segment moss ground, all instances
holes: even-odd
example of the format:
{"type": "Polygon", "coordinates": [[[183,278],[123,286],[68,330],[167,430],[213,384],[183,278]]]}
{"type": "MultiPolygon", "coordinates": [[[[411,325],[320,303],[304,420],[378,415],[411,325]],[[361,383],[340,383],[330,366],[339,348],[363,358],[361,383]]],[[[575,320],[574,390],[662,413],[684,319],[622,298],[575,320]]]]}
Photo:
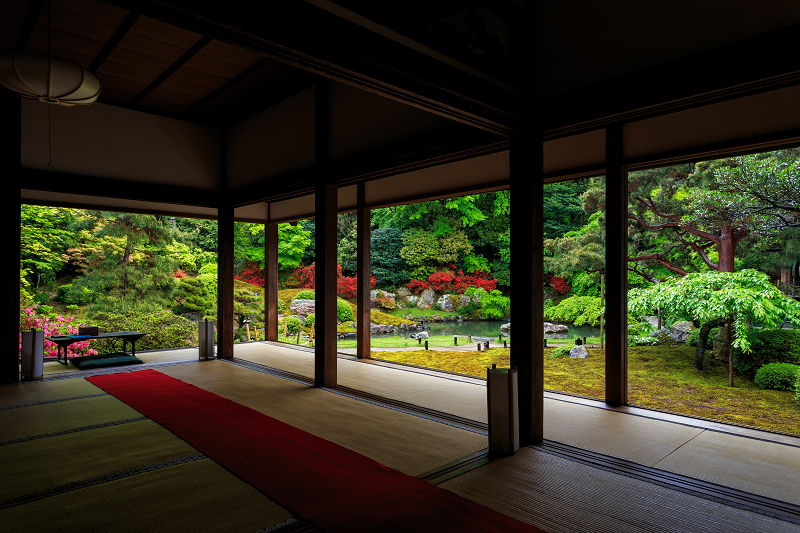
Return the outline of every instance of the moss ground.
{"type": "MultiPolygon", "coordinates": [[[[693,349],[688,347],[629,347],[629,401],[633,405],[800,435],[800,406],[796,402],[793,392],[759,389],[750,378],[737,374],[734,378],[734,388],[728,387],[727,364],[708,360],[703,371],[696,370],[691,364],[693,349]]],[[[604,397],[604,349],[590,349],[591,356],[587,359],[549,358],[551,350],[546,349],[544,363],[545,388],[596,398],[604,397]]],[[[469,375],[485,377],[487,367],[494,363],[501,367],[509,367],[510,349],[495,348],[481,352],[446,352],[436,351],[372,352],[374,358],[451,371],[469,375]]]]}

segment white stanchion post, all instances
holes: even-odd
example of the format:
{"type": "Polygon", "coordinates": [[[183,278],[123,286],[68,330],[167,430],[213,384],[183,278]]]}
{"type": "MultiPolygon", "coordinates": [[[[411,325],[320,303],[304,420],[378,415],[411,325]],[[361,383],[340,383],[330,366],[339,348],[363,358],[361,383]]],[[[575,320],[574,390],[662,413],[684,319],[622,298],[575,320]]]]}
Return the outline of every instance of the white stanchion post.
{"type": "Polygon", "coordinates": [[[43,346],[44,336],[43,331],[33,329],[30,331],[22,332],[21,367],[21,373],[23,381],[43,380],[43,346]]]}

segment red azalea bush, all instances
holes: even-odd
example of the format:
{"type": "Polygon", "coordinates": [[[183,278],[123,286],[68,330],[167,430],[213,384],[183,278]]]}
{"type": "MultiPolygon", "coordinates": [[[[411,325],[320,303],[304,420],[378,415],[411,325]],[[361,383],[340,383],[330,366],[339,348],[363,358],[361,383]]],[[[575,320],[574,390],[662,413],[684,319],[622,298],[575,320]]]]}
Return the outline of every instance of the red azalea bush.
{"type": "MultiPolygon", "coordinates": [[[[315,288],[315,262],[308,267],[300,266],[292,272],[286,282],[286,288],[315,288]]],[[[343,275],[342,266],[337,264],[337,293],[342,297],[347,299],[354,298],[357,294],[357,276],[349,277],[343,275]]],[[[375,276],[370,276],[370,287],[374,289],[377,283],[375,276]]]]}
{"type": "MultiPolygon", "coordinates": [[[[45,337],[56,335],[78,334],[81,323],[73,323],[74,316],[65,317],[61,315],[51,316],[45,315],[40,317],[37,313],[37,305],[23,308],[24,316],[21,322],[21,329],[29,330],[33,328],[44,332],[45,337]]],[[[97,351],[89,347],[93,340],[71,343],[67,349],[67,357],[86,355],[97,355],[97,351]]],[[[58,348],[54,342],[44,339],[44,356],[49,357],[56,357],[58,348]]],[[[22,336],[20,332],[19,341],[19,348],[21,353],[22,345],[22,336]]]]}
{"type": "Polygon", "coordinates": [[[245,268],[235,275],[234,279],[240,280],[259,287],[264,287],[265,274],[264,269],[254,262],[248,262],[245,268]]]}
{"type": "Polygon", "coordinates": [[[482,271],[475,271],[467,275],[460,269],[456,274],[454,265],[447,265],[450,268],[442,269],[430,275],[427,282],[420,280],[412,280],[407,284],[407,288],[414,293],[418,294],[424,290],[430,288],[437,292],[463,294],[469,287],[481,288],[489,292],[497,288],[497,281],[490,272],[482,271]]]}
{"type": "Polygon", "coordinates": [[[184,277],[187,275],[181,270],[183,269],[178,269],[178,270],[174,275],[175,278],[179,279],[184,277]]]}

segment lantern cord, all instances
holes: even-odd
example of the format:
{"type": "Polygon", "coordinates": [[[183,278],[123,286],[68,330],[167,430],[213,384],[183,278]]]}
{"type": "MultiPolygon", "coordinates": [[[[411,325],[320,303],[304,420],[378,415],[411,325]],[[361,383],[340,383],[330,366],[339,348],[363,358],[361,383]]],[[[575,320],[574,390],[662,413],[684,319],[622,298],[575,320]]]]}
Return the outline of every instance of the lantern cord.
{"type": "Polygon", "coordinates": [[[48,108],[48,168],[52,163],[52,142],[51,137],[52,133],[51,120],[51,104],[50,99],[52,92],[51,84],[52,80],[51,29],[51,1],[48,0],[47,5],[47,26],[48,30],[47,37],[48,59],[48,102],[47,100],[48,108]]]}

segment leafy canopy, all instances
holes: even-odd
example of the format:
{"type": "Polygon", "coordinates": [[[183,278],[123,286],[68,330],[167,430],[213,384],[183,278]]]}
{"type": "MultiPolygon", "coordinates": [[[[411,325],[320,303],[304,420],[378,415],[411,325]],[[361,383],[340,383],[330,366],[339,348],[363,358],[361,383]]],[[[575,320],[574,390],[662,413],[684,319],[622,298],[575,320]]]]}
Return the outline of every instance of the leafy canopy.
{"type": "Polygon", "coordinates": [[[662,316],[670,320],[688,319],[705,323],[730,316],[734,317],[735,335],[734,346],[750,353],[754,322],[768,328],[777,328],[787,319],[796,325],[800,325],[800,303],[786,296],[771,283],[767,275],[751,269],[746,269],[738,272],[724,272],[710,271],[703,273],[692,273],[660,283],[644,289],[635,289],[629,292],[629,311],[638,316],[651,315],[657,309],[661,309],[662,316]]]}

